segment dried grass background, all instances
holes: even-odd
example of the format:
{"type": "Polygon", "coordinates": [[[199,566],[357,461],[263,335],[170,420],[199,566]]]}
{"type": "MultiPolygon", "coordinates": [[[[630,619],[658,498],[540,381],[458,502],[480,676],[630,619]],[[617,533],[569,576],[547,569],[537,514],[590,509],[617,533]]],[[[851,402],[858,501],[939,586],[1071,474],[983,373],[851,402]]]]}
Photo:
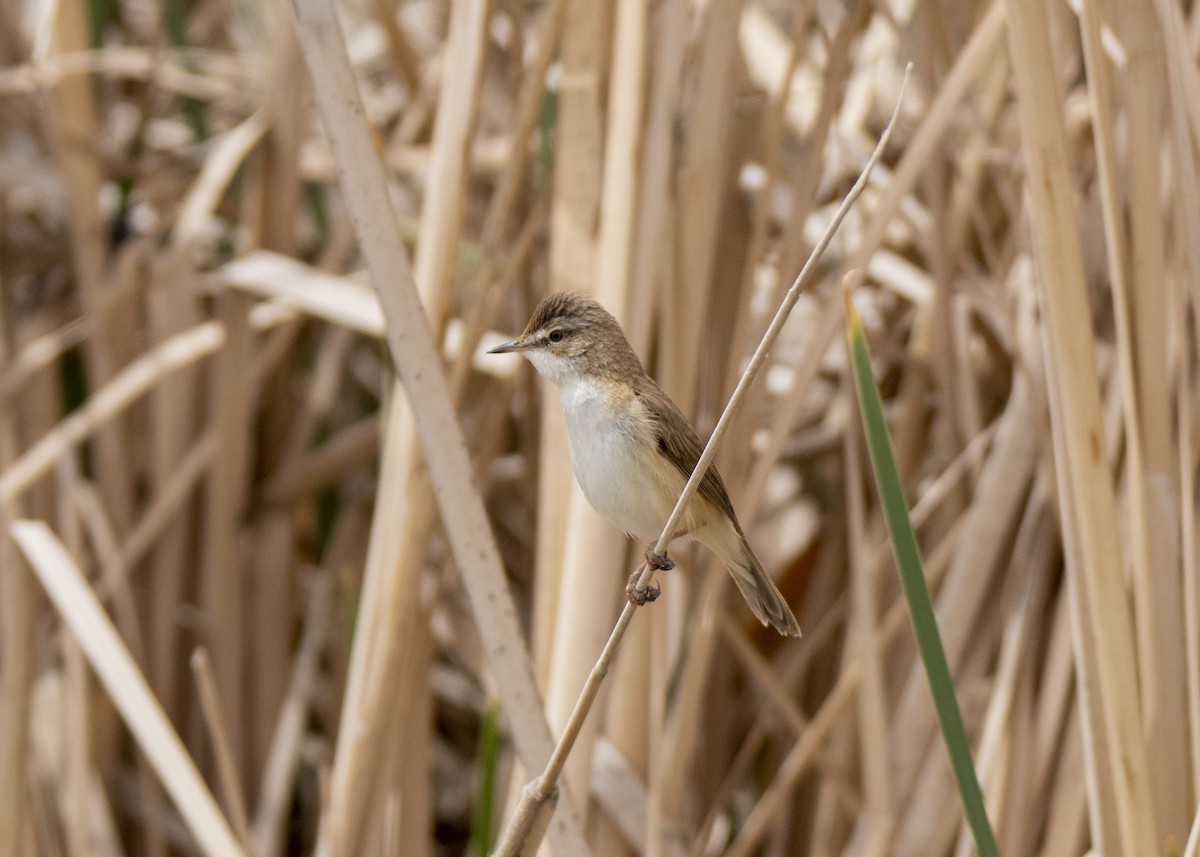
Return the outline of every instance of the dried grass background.
{"type": "Polygon", "coordinates": [[[561,855],[964,855],[971,849],[867,474],[842,344],[841,279],[865,270],[858,294],[992,822],[1004,855],[1183,854],[1200,800],[1200,591],[1196,552],[1197,344],[1200,339],[1200,6],[1183,1],[639,0],[348,0],[338,16],[398,226],[343,197],[338,183],[371,174],[338,159],[326,138],[287,1],[4,0],[0,19],[0,855],[428,855],[485,853],[517,791],[564,721],[619,609],[623,582],[643,551],[596,517],[573,484],[557,402],[522,363],[481,352],[519,328],[542,293],[564,287],[592,292],[616,313],[657,379],[706,434],[783,292],[877,140],[910,59],[916,65],[900,128],[720,453],[719,463],[751,540],[797,611],[806,636],[788,641],[758,627],[710,558],[682,551],[658,603],[639,612],[568,768],[551,844],[561,855]],[[447,376],[410,402],[388,358],[421,322],[388,301],[410,286],[401,241],[447,376]],[[424,466],[422,426],[454,403],[475,477],[442,480],[454,438],[424,466]],[[381,307],[363,272],[381,241],[399,261],[381,307]],[[482,500],[491,525],[467,528],[482,500]]]}

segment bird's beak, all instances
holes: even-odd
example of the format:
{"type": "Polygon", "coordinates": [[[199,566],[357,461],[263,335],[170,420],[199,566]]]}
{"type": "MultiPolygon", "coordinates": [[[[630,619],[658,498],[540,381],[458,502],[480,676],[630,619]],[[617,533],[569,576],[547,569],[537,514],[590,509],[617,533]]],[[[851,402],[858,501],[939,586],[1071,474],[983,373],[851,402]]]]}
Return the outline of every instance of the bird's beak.
{"type": "Polygon", "coordinates": [[[490,349],[485,353],[494,354],[505,353],[524,350],[530,347],[528,343],[524,342],[519,338],[500,344],[490,349]]]}

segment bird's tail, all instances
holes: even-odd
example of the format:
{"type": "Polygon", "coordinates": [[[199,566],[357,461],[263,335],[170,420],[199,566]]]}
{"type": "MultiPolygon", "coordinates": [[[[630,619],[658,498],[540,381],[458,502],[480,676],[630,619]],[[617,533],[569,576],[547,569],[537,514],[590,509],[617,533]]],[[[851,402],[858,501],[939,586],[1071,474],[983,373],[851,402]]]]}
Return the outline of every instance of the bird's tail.
{"type": "Polygon", "coordinates": [[[765,625],[769,624],[783,635],[801,637],[801,631],[797,620],[780,591],[766,572],[741,533],[737,532],[740,550],[719,551],[742,595],[756,617],[765,625]]]}

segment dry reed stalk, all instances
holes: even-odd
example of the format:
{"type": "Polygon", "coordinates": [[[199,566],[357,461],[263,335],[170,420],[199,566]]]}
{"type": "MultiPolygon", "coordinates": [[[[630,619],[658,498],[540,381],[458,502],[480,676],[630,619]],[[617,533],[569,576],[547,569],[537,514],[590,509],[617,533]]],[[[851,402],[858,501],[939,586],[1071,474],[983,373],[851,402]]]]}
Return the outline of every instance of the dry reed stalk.
{"type": "Polygon", "coordinates": [[[246,853],[250,854],[249,824],[234,753],[223,714],[224,707],[220,698],[217,682],[206,650],[201,646],[193,652],[190,661],[198,692],[201,709],[215,756],[218,778],[229,818],[241,846],[246,853]]]}
{"type": "Polygon", "coordinates": [[[379,779],[381,765],[391,757],[386,751],[389,739],[394,740],[388,728],[395,706],[411,717],[413,713],[410,702],[397,707],[389,689],[401,679],[405,644],[420,646],[417,608],[417,574],[424,563],[410,555],[407,569],[400,566],[406,539],[416,537],[416,532],[396,523],[411,521],[416,512],[407,507],[405,490],[410,436],[407,423],[408,411],[398,382],[393,388],[386,416],[380,470],[385,476],[380,480],[368,548],[358,620],[342,711],[338,745],[330,784],[329,809],[323,820],[321,852],[336,855],[358,852],[368,841],[368,823],[378,809],[384,790],[379,779]]]}
{"type": "MultiPolygon", "coordinates": [[[[0,799],[0,842],[9,843],[3,846],[6,854],[17,855],[17,846],[24,838],[24,828],[28,821],[25,793],[27,774],[25,760],[27,744],[29,705],[29,690],[34,673],[34,650],[33,628],[36,604],[30,579],[22,573],[5,573],[0,580],[0,591],[3,595],[1,618],[3,622],[4,668],[0,676],[0,685],[5,703],[0,712],[0,783],[3,787],[0,799]]],[[[16,552],[9,538],[0,539],[0,559],[5,560],[5,568],[13,569],[16,563],[16,552]]],[[[0,518],[7,526],[11,513],[6,510],[0,518]]]]}
{"type": "Polygon", "coordinates": [[[254,393],[245,370],[252,352],[252,334],[247,317],[249,297],[231,292],[219,297],[218,316],[226,333],[223,347],[216,353],[211,369],[208,406],[217,440],[215,459],[220,465],[210,469],[204,499],[204,542],[200,600],[205,622],[203,638],[211,651],[214,673],[222,703],[232,757],[239,783],[244,782],[247,770],[245,678],[244,642],[246,589],[238,538],[247,497],[250,461],[249,434],[254,393]]]}
{"type": "Polygon", "coordinates": [[[240,218],[247,233],[242,239],[251,245],[287,254],[295,251],[296,224],[294,213],[298,209],[302,188],[299,173],[300,148],[306,128],[308,92],[287,0],[270,0],[263,8],[266,37],[266,69],[262,83],[267,129],[254,164],[257,181],[251,181],[256,192],[244,197],[254,216],[240,218]]]}
{"type": "Polygon", "coordinates": [[[1181,577],[1166,570],[1178,568],[1177,488],[1172,484],[1175,467],[1170,415],[1169,290],[1166,284],[1166,225],[1160,211],[1159,195],[1155,190],[1162,178],[1163,102],[1134,94],[1167,87],[1162,60],[1157,47],[1163,40],[1153,15],[1133,16],[1120,11],[1120,19],[1130,51],[1129,63],[1121,79],[1126,89],[1125,106],[1130,123],[1129,162],[1130,286],[1137,299],[1130,307],[1133,335],[1128,356],[1137,379],[1136,398],[1126,404],[1138,423],[1137,445],[1130,445],[1129,477],[1131,510],[1130,542],[1133,559],[1133,587],[1141,700],[1155,810],[1160,834],[1182,839],[1190,807],[1168,772],[1178,747],[1186,743],[1186,726],[1183,719],[1184,667],[1177,653],[1182,651],[1181,577]]]}
{"type": "Polygon", "coordinates": [[[1058,751],[1054,775],[1056,782],[1051,785],[1050,798],[1045,811],[1046,827],[1040,842],[1040,850],[1033,852],[1046,855],[1081,852],[1088,837],[1087,823],[1088,803],[1086,788],[1087,776],[1082,738],[1082,721],[1077,708],[1068,719],[1062,739],[1062,748],[1058,751]]]}
{"type": "MultiPolygon", "coordinates": [[[[668,377],[680,378],[691,391],[687,393],[689,411],[706,432],[731,389],[727,382],[728,367],[739,364],[744,355],[734,351],[738,312],[751,311],[751,295],[740,295],[735,288],[722,288],[722,283],[738,284],[746,267],[751,225],[748,200],[741,186],[740,164],[749,163],[759,145],[752,134],[730,134],[721,159],[715,163],[723,209],[711,252],[712,266],[706,289],[707,319],[702,319],[698,330],[688,330],[679,349],[663,347],[660,371],[665,381],[668,377]],[[696,360],[688,372],[683,370],[689,351],[695,349],[696,360]],[[720,323],[703,323],[712,319],[720,323]]],[[[722,466],[733,474],[741,473],[750,452],[756,422],[748,417],[763,406],[766,386],[756,388],[741,419],[734,425],[722,466]]],[[[687,241],[674,221],[669,239],[675,253],[664,261],[660,275],[664,290],[663,305],[677,305],[693,286],[681,278],[687,241]]],[[[752,127],[759,125],[764,105],[759,99],[744,101],[735,97],[730,103],[732,109],[727,121],[735,127],[744,122],[752,127]]],[[[747,85],[740,64],[735,61],[730,68],[736,87],[747,85]]],[[[660,317],[660,335],[667,319],[660,317]]],[[[681,151],[681,167],[687,151],[681,151]]],[[[775,564],[769,553],[767,563],[775,564]]]]}
{"type": "MultiPolygon", "coordinates": [[[[372,818],[381,770],[394,769],[410,730],[399,736],[396,728],[423,723],[420,690],[407,701],[409,722],[390,707],[385,688],[406,675],[417,679],[415,657],[429,648],[427,627],[416,601],[429,533],[436,519],[428,502],[429,482],[422,465],[412,417],[403,397],[397,394],[389,411],[388,439],[396,444],[388,482],[382,482],[378,490],[407,498],[400,506],[380,503],[372,530],[372,550],[368,553],[367,585],[347,689],[360,691],[348,697],[341,719],[352,739],[341,743],[335,760],[331,812],[322,849],[334,855],[359,851],[367,819],[372,818]],[[361,740],[361,734],[382,737],[392,753],[381,753],[375,741],[361,740]]],[[[442,330],[448,309],[451,254],[457,249],[466,154],[481,65],[486,3],[472,2],[454,6],[448,50],[457,60],[442,74],[428,187],[422,210],[421,233],[413,268],[414,283],[434,331],[442,330]]],[[[417,817],[430,807],[428,757],[419,751],[406,770],[401,812],[405,824],[401,834],[409,849],[424,847],[431,819],[417,817]]]]}
{"type": "MultiPolygon", "coordinates": [[[[1084,778],[1090,838],[1099,843],[1120,843],[1122,837],[1121,820],[1113,809],[1119,799],[1115,793],[1118,785],[1105,773],[1113,766],[1112,751],[1104,733],[1104,713],[1094,699],[1094,677],[1098,673],[1096,631],[1090,622],[1076,584],[1068,579],[1068,604],[1071,615],[1070,627],[1075,660],[1083,677],[1077,684],[1079,717],[1082,723],[1084,778]]],[[[1079,562],[1078,550],[1068,538],[1069,530],[1063,526],[1065,562],[1079,562]]],[[[1060,499],[1060,508],[1069,508],[1064,500],[1060,499]]]]}
{"type": "Polygon", "coordinates": [[[1011,734],[1007,738],[1003,752],[1010,752],[1018,758],[1013,773],[1008,777],[1006,787],[1007,795],[1002,799],[1003,825],[998,837],[1015,851],[1029,851],[1030,827],[1026,822],[1037,814],[1039,806],[1029,787],[1032,756],[1029,739],[1033,731],[1031,700],[1035,693],[1032,670],[1026,666],[1017,680],[1017,691],[1012,714],[1011,734]]]}
{"type": "MultiPolygon", "coordinates": [[[[1078,711],[1072,709],[1078,704],[1074,696],[1073,656],[1068,599],[1063,591],[1058,594],[1055,603],[1047,609],[1046,652],[1043,663],[1042,693],[1035,704],[1036,721],[1037,725],[1033,741],[1034,755],[1033,783],[1041,791],[1048,790],[1047,782],[1053,774],[1055,755],[1063,741],[1063,734],[1069,719],[1078,718],[1078,711]]],[[[1046,489],[1039,480],[1031,500],[1031,509],[1037,507],[1041,516],[1053,520],[1054,511],[1046,489]]]]}
{"type": "MultiPolygon", "coordinates": [[[[1125,356],[1117,362],[1124,404],[1124,426],[1126,437],[1126,475],[1132,515],[1131,542],[1143,594],[1138,601],[1143,621],[1152,609],[1145,591],[1166,560],[1168,511],[1162,507],[1162,491],[1153,490],[1155,467],[1146,460],[1143,425],[1156,419],[1144,409],[1137,377],[1164,371],[1138,364],[1136,343],[1148,336],[1162,344],[1161,332],[1153,329],[1163,323],[1161,311],[1152,316],[1142,309],[1133,321],[1130,316],[1143,302],[1134,300],[1127,274],[1131,269],[1134,284],[1156,275],[1149,269],[1161,266],[1161,259],[1147,257],[1148,244],[1161,242],[1156,212],[1147,209],[1145,191],[1146,171],[1158,172],[1153,165],[1132,166],[1131,185],[1137,188],[1130,200],[1137,221],[1150,226],[1133,230],[1127,241],[1122,210],[1114,126],[1112,84],[1107,62],[1102,52],[1099,3],[1083,2],[1080,16],[1084,53],[1091,84],[1088,89],[1094,117],[1093,127],[1105,230],[1105,239],[1117,332],[1125,356]],[[1131,245],[1138,265],[1128,268],[1126,245],[1131,245]],[[1140,321],[1140,331],[1135,335],[1134,320],[1140,321]]],[[[1131,162],[1141,160],[1132,151],[1140,148],[1146,158],[1146,146],[1157,146],[1157,136],[1148,137],[1143,127],[1131,136],[1131,162]]],[[[1147,697],[1157,695],[1159,666],[1142,664],[1147,697]]],[[[1161,375],[1157,380],[1148,379],[1150,388],[1146,394],[1160,409],[1166,405],[1161,375]]],[[[1150,72],[1144,56],[1128,76],[1130,91],[1137,78],[1150,72]]],[[[1165,424],[1154,429],[1155,457],[1162,459],[1165,424]]],[[[1155,735],[1150,751],[1161,754],[1165,736],[1155,735]]],[[[1152,657],[1158,643],[1140,647],[1141,658],[1152,657]]],[[[1148,109],[1140,98],[1132,109],[1143,114],[1148,109]]],[[[1140,351],[1143,356],[1156,354],[1151,342],[1140,351]]],[[[1167,778],[1157,776],[1158,789],[1164,786],[1167,778]]],[[[1146,36],[1144,27],[1139,27],[1143,40],[1146,36]]]]}
{"type": "Polygon", "coordinates": [[[433,639],[428,630],[428,610],[424,604],[417,604],[418,614],[410,624],[419,631],[407,635],[403,670],[400,674],[400,685],[411,689],[406,704],[393,707],[390,735],[396,746],[391,760],[392,770],[386,781],[399,804],[394,826],[384,832],[395,836],[395,854],[427,857],[434,852],[430,831],[433,825],[432,811],[434,796],[431,791],[433,744],[426,730],[412,728],[414,724],[429,724],[433,722],[433,701],[429,677],[433,654],[433,639]]]}
{"type": "MultiPolygon", "coordinates": [[[[947,186],[943,152],[931,146],[921,151],[921,160],[910,160],[910,165],[920,163],[920,204],[929,221],[927,227],[930,239],[913,241],[929,272],[929,290],[918,304],[908,345],[908,359],[912,365],[929,367],[929,371],[904,373],[894,407],[900,412],[893,431],[898,466],[902,474],[911,474],[918,468],[920,458],[929,446],[951,451],[961,444],[963,412],[970,407],[963,400],[953,357],[960,345],[952,319],[955,294],[952,272],[961,260],[952,256],[942,237],[948,234],[948,203],[951,193],[947,186]],[[926,419],[925,400],[931,394],[938,395],[939,406],[931,426],[926,419]]],[[[936,11],[922,17],[915,50],[920,58],[918,65],[921,75],[929,79],[932,89],[937,85],[938,36],[945,24],[936,11]]],[[[974,69],[974,75],[979,79],[987,69],[974,69]]],[[[989,60],[999,52],[990,51],[985,58],[989,60]]]]}
{"type": "MultiPolygon", "coordinates": [[[[87,785],[91,753],[88,723],[91,718],[85,661],[78,641],[68,635],[61,645],[63,686],[62,697],[64,711],[60,721],[61,756],[60,791],[56,807],[65,829],[65,852],[74,857],[82,857],[88,850],[87,818],[88,814],[87,785]]],[[[83,556],[83,532],[77,509],[71,501],[71,494],[77,488],[79,477],[77,457],[73,455],[63,458],[57,469],[57,520],[64,539],[64,546],[75,556],[83,556]]]]}
{"type": "MultiPolygon", "coordinates": [[[[215,430],[209,428],[203,438],[192,440],[196,403],[196,370],[184,367],[169,384],[156,384],[149,396],[150,450],[148,472],[154,499],[131,528],[122,548],[122,564],[127,568],[136,567],[148,552],[157,571],[151,584],[149,641],[152,660],[148,668],[151,684],[169,715],[178,715],[178,629],[174,616],[183,596],[186,575],[190,571],[188,538],[192,530],[186,517],[180,513],[216,458],[217,440],[215,430]]],[[[185,288],[190,280],[182,252],[169,253],[154,268],[153,282],[146,296],[150,340],[157,345],[177,335],[198,321],[198,308],[185,288]]],[[[149,857],[165,855],[165,846],[155,824],[146,824],[144,834],[149,857]]],[[[151,817],[160,815],[151,808],[151,817]]]]}
{"type": "MultiPolygon", "coordinates": [[[[1182,528],[1181,553],[1183,581],[1186,652],[1188,718],[1194,795],[1200,795],[1200,581],[1189,571],[1200,566],[1200,552],[1197,548],[1196,528],[1187,524],[1198,521],[1195,499],[1190,491],[1181,491],[1181,516],[1182,528]]],[[[1177,370],[1177,423],[1180,448],[1180,485],[1194,484],[1196,472],[1194,447],[1188,415],[1192,414],[1192,393],[1193,373],[1186,364],[1177,370]]],[[[1177,316],[1177,335],[1186,354],[1188,339],[1186,315],[1181,306],[1177,316]]],[[[1187,296],[1181,288],[1180,304],[1186,304],[1187,296]]]]}
{"type": "MultiPolygon", "coordinates": [[[[75,805],[86,809],[87,815],[79,826],[84,842],[84,853],[98,857],[118,857],[124,853],[119,844],[111,807],[93,763],[86,772],[86,777],[77,785],[71,784],[74,749],[68,745],[77,741],[71,721],[78,723],[80,710],[75,706],[75,677],[66,677],[62,671],[39,678],[34,689],[29,749],[30,785],[44,793],[29,803],[36,836],[28,841],[8,843],[14,847],[25,846],[27,852],[36,853],[39,847],[62,854],[67,849],[65,825],[76,820],[69,818],[75,805]],[[78,787],[86,791],[78,796],[84,803],[77,804],[71,794],[78,787]]],[[[82,717],[97,713],[98,709],[94,707],[82,717]]],[[[74,642],[69,636],[62,641],[68,645],[74,642]]]]}
{"type": "Polygon", "coordinates": [[[318,660],[325,645],[331,611],[327,603],[332,592],[332,576],[323,570],[311,578],[301,637],[291,664],[287,691],[274,722],[270,747],[262,771],[252,830],[253,852],[258,857],[275,857],[280,851],[289,799],[299,760],[307,713],[318,677],[318,660]]]}
{"type": "Polygon", "coordinates": [[[1045,492],[1035,484],[1013,556],[1028,568],[1036,601],[1032,612],[1042,628],[1033,626],[1025,644],[1032,642],[1049,651],[1057,642],[1061,655],[1057,662],[1051,660],[1045,665],[1041,676],[1035,676],[1034,659],[1028,658],[1018,680],[1020,684],[1012,716],[1018,723],[1010,739],[1011,752],[1017,756],[1018,773],[1014,776],[1004,805],[1007,817],[1001,820],[1001,836],[1013,849],[1029,853],[1038,829],[1029,821],[1045,809],[1051,790],[1043,761],[1058,761],[1054,756],[1044,757],[1039,754],[1039,738],[1051,735],[1057,752],[1066,754],[1064,737],[1069,731],[1068,720],[1078,724],[1076,712],[1072,711],[1069,698],[1072,681],[1067,613],[1061,607],[1062,598],[1047,590],[1054,577],[1049,573],[1059,561],[1053,512],[1046,503],[1045,492]],[[1043,720],[1037,707],[1043,694],[1051,703],[1043,720]],[[1058,642],[1049,626],[1056,621],[1061,630],[1058,642]]]}
{"type": "Polygon", "coordinates": [[[951,310],[952,318],[951,324],[954,329],[954,347],[952,357],[955,362],[965,368],[954,375],[955,387],[954,393],[960,401],[958,412],[960,416],[958,429],[962,444],[977,436],[983,430],[986,420],[982,410],[983,396],[977,377],[970,369],[972,362],[970,350],[973,324],[972,310],[968,302],[955,296],[951,310]]]}
{"type": "MultiPolygon", "coordinates": [[[[250,552],[249,610],[251,627],[246,639],[251,653],[248,680],[249,733],[248,776],[242,795],[258,793],[272,743],[276,717],[287,691],[288,672],[281,667],[290,662],[294,630],[292,593],[294,585],[293,569],[297,547],[294,523],[287,515],[278,511],[264,515],[256,528],[256,542],[250,552]]],[[[243,841],[249,843],[248,823],[244,834],[239,822],[238,832],[243,841]]]]}
{"type": "MultiPolygon", "coordinates": [[[[935,154],[926,162],[921,181],[921,202],[928,213],[931,230],[927,239],[917,241],[934,286],[929,304],[925,308],[928,319],[924,326],[930,339],[922,342],[915,329],[910,347],[910,358],[921,360],[931,367],[932,373],[906,373],[906,380],[928,378],[940,399],[933,425],[926,429],[920,426],[920,398],[913,399],[911,412],[917,420],[908,433],[902,422],[894,430],[897,449],[904,450],[907,441],[916,445],[927,432],[933,435],[923,440],[942,454],[950,454],[963,444],[965,411],[968,406],[961,394],[960,378],[969,363],[960,363],[954,358],[961,345],[953,319],[953,306],[958,290],[952,274],[963,260],[949,256],[949,249],[940,238],[949,232],[949,186],[954,169],[949,152],[935,154]]],[[[937,78],[936,34],[946,26],[940,9],[921,18],[922,28],[916,62],[920,73],[935,85],[937,78]]],[[[916,464],[898,457],[901,474],[914,472],[905,464],[916,464]]],[[[909,404],[901,399],[898,403],[902,408],[909,404]]]]}
{"type": "MultiPolygon", "coordinates": [[[[73,268],[82,307],[97,333],[85,341],[89,371],[97,387],[111,380],[121,362],[115,351],[121,338],[114,336],[118,329],[106,310],[106,298],[111,297],[114,284],[108,278],[109,255],[105,238],[105,224],[100,214],[98,202],[104,179],[97,155],[89,145],[97,136],[99,128],[89,79],[72,77],[60,80],[49,94],[49,109],[46,118],[52,130],[51,137],[69,201],[73,268]]],[[[132,515],[132,486],[129,480],[131,471],[122,439],[114,428],[106,428],[97,435],[97,464],[102,488],[119,530],[124,531],[132,515]]],[[[45,27],[34,49],[34,59],[40,61],[55,54],[83,50],[88,46],[86,10],[82,3],[46,4],[52,19],[42,22],[45,27]]]]}
{"type": "Polygon", "coordinates": [[[67,711],[63,721],[67,728],[64,743],[66,747],[66,769],[63,793],[66,805],[64,813],[67,836],[67,853],[79,857],[85,857],[90,853],[89,818],[90,814],[89,797],[91,768],[87,727],[90,711],[87,674],[84,658],[77,642],[69,640],[64,642],[63,655],[67,687],[64,701],[67,711]]]}
{"type": "Polygon", "coordinates": [[[877,594],[872,574],[865,560],[866,519],[861,448],[859,432],[850,428],[861,424],[853,383],[844,380],[847,416],[843,437],[844,465],[847,505],[847,558],[850,566],[852,603],[851,616],[852,640],[863,675],[858,701],[858,727],[865,796],[867,855],[882,854],[895,826],[894,801],[887,763],[885,697],[877,640],[877,594]]]}
{"type": "Polygon", "coordinates": [[[26,520],[12,523],[12,536],[65,621],[85,651],[89,661],[171,795],[202,852],[213,857],[243,854],[240,846],[134,662],[65,548],[44,523],[26,520]]]}
{"type": "MultiPolygon", "coordinates": [[[[1182,297],[1175,306],[1178,322],[1172,326],[1175,334],[1174,371],[1178,375],[1176,447],[1169,450],[1163,459],[1177,458],[1175,493],[1179,506],[1176,540],[1181,542],[1178,558],[1181,562],[1179,576],[1173,574],[1162,588],[1181,600],[1170,608],[1176,621],[1184,627],[1164,628],[1164,635],[1181,646],[1184,656],[1180,659],[1177,649],[1168,653],[1170,675],[1182,685],[1163,691],[1174,706],[1166,715],[1176,737],[1190,743],[1191,801],[1187,799],[1186,781],[1176,775],[1165,785],[1172,792],[1175,827],[1166,834],[1181,839],[1194,803],[1200,798],[1200,657],[1194,644],[1200,639],[1196,626],[1200,619],[1200,596],[1196,594],[1195,497],[1191,487],[1195,482],[1191,429],[1182,415],[1190,413],[1190,388],[1191,362],[1186,318],[1189,292],[1194,306],[1200,305],[1200,255],[1193,240],[1182,239],[1177,265],[1182,297]]],[[[1200,183],[1193,145],[1200,139],[1200,114],[1188,100],[1200,90],[1200,80],[1189,50],[1181,41],[1183,22],[1179,9],[1161,1],[1155,5],[1165,42],[1166,77],[1170,96],[1168,120],[1178,176],[1178,190],[1172,211],[1177,236],[1200,234],[1200,183]]]]}
{"type": "MultiPolygon", "coordinates": [[[[1200,185],[1194,147],[1200,138],[1200,106],[1193,102],[1200,93],[1200,74],[1191,58],[1191,52],[1183,41],[1184,24],[1179,6],[1160,0],[1156,4],[1163,46],[1169,101],[1168,124],[1178,178],[1178,191],[1172,213],[1179,219],[1176,228],[1182,227],[1185,235],[1193,235],[1200,231],[1200,215],[1195,207],[1200,205],[1200,185]]],[[[1194,242],[1182,240],[1182,271],[1194,304],[1200,303],[1200,254],[1194,242]]]]}
{"type": "MultiPolygon", "coordinates": [[[[806,60],[815,41],[810,35],[812,24],[812,3],[802,2],[792,10],[791,34],[785,34],[759,4],[746,5],[739,21],[739,37],[749,77],[773,100],[765,111],[762,134],[763,197],[755,213],[747,255],[748,265],[757,265],[761,260],[767,225],[773,217],[767,192],[781,176],[780,149],[789,130],[797,137],[801,149],[790,185],[790,207],[784,245],[794,243],[795,234],[814,204],[822,163],[821,155],[827,138],[834,99],[828,97],[828,62],[822,70],[823,80],[817,84],[817,73],[806,60]],[[814,90],[819,92],[815,110],[811,96],[814,90]]],[[[739,330],[735,339],[739,353],[749,347],[750,330],[739,330]]],[[[743,292],[750,292],[752,281],[743,278],[743,292]]],[[[748,266],[746,278],[753,273],[748,266]]]]}
{"type": "Polygon", "coordinates": [[[1027,156],[1027,187],[1042,300],[1052,422],[1066,538],[1069,549],[1067,571],[1077,595],[1077,623],[1087,624],[1083,644],[1094,643],[1095,673],[1088,679],[1103,732],[1091,736],[1092,745],[1105,745],[1111,764],[1096,771],[1113,787],[1119,842],[1106,842],[1103,846],[1125,854],[1148,853],[1157,847],[1154,813],[1150,806],[1150,781],[1140,713],[1130,692],[1137,684],[1134,661],[1136,651],[1124,594],[1111,479],[1102,456],[1103,443],[1092,331],[1077,321],[1088,316],[1081,256],[1077,237],[1058,94],[1052,85],[1053,65],[1043,8],[1028,0],[1007,2],[1008,39],[1017,86],[1019,114],[1027,156]]]}
{"type": "MultiPolygon", "coordinates": [[[[395,242],[394,218],[365,127],[350,107],[360,103],[336,18],[320,4],[301,2],[294,5],[301,45],[341,174],[345,202],[351,215],[387,321],[387,341],[408,395],[420,405],[415,421],[445,524],[509,719],[518,751],[527,762],[549,752],[549,735],[542,718],[530,666],[524,658],[512,605],[507,595],[501,566],[479,498],[471,486],[471,469],[450,403],[441,369],[403,251],[395,242]],[[385,289],[383,284],[399,279],[399,288],[385,289]]],[[[581,833],[569,814],[560,813],[549,833],[563,853],[586,853],[581,833]]]]}
{"type": "MultiPolygon", "coordinates": [[[[20,842],[24,839],[23,826],[27,816],[25,795],[27,744],[29,721],[30,689],[34,673],[34,646],[33,629],[36,607],[32,582],[29,576],[20,572],[0,574],[0,645],[4,654],[0,666],[0,698],[6,702],[0,708],[0,853],[16,857],[20,842]]],[[[0,468],[6,471],[18,454],[18,426],[12,408],[0,408],[0,468]]],[[[8,534],[9,525],[20,509],[18,502],[8,501],[0,504],[0,568],[14,569],[18,561],[14,544],[8,534]]],[[[13,364],[20,360],[20,353],[14,358],[9,340],[7,310],[0,300],[0,368],[6,376],[13,371],[13,364]]]]}

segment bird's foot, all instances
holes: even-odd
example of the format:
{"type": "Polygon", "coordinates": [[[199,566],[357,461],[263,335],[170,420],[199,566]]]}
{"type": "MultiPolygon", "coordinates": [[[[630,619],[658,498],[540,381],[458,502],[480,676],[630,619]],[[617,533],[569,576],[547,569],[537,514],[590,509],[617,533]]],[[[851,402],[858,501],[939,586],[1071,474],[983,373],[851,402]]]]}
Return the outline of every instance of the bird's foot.
{"type": "Polygon", "coordinates": [[[649,602],[655,601],[661,593],[661,587],[656,583],[650,583],[643,589],[638,589],[638,584],[641,574],[640,568],[629,576],[625,590],[628,601],[637,606],[641,606],[649,602]]]}
{"type": "Polygon", "coordinates": [[[657,547],[657,543],[653,543],[646,548],[645,558],[648,564],[657,571],[667,571],[671,570],[675,567],[675,563],[668,557],[665,551],[660,555],[656,553],[657,547]]]}

